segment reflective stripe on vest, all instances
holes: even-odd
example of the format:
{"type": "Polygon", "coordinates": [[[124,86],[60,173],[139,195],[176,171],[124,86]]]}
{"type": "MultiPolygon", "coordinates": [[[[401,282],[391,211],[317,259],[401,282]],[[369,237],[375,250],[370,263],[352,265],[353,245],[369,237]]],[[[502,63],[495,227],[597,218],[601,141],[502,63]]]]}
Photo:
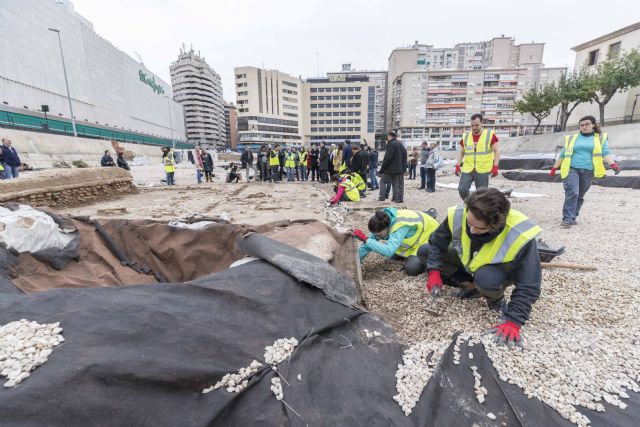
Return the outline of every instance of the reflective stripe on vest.
{"type": "MultiPolygon", "coordinates": [[[[604,166],[602,148],[608,137],[607,133],[602,133],[602,143],[600,140],[600,135],[596,133],[594,135],[594,147],[592,153],[592,161],[594,169],[594,178],[603,178],[606,174],[606,170],[604,166]]],[[[573,153],[575,143],[580,133],[577,133],[572,136],[565,136],[564,151],[564,157],[560,167],[561,179],[565,179],[568,175],[571,167],[571,160],[573,153]]]]}
{"type": "Polygon", "coordinates": [[[295,168],[295,154],[290,152],[291,153],[287,153],[286,156],[285,167],[290,168],[295,168]]]}
{"type": "Polygon", "coordinates": [[[350,176],[346,176],[339,184],[345,187],[345,192],[350,201],[356,202],[360,201],[360,194],[355,183],[351,181],[350,176]]]}
{"type": "Polygon", "coordinates": [[[405,237],[395,254],[406,258],[416,254],[420,246],[427,243],[431,234],[439,225],[438,221],[427,214],[419,211],[409,210],[398,210],[396,219],[390,230],[391,235],[403,226],[411,226],[415,228],[414,232],[410,237],[405,237]]]}
{"type": "Polygon", "coordinates": [[[523,214],[518,211],[511,209],[507,217],[506,225],[502,232],[493,240],[482,245],[478,251],[472,256],[471,251],[471,240],[466,231],[466,208],[463,204],[448,209],[448,224],[452,234],[452,244],[464,267],[469,273],[475,273],[479,267],[489,264],[501,264],[513,261],[523,246],[538,235],[543,230],[523,214]]]}
{"type": "Polygon", "coordinates": [[[479,173],[486,173],[490,172],[493,165],[494,157],[494,153],[491,147],[491,141],[493,138],[494,132],[490,129],[484,129],[475,145],[473,141],[473,132],[468,132],[463,134],[464,150],[464,155],[462,168],[462,172],[469,173],[473,172],[474,170],[479,173]]]}
{"type": "Polygon", "coordinates": [[[366,188],[366,184],[360,175],[356,173],[351,173],[353,174],[341,174],[340,177],[345,178],[349,178],[356,186],[359,191],[365,191],[367,187],[366,188]]]}

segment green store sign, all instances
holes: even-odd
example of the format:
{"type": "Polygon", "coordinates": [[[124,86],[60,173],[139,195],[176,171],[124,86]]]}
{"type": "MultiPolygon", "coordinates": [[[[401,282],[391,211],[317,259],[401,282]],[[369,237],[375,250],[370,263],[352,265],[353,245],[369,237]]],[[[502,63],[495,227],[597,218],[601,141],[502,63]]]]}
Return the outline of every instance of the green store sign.
{"type": "Polygon", "coordinates": [[[146,73],[145,73],[141,70],[139,70],[139,77],[140,81],[150,86],[153,90],[155,92],[158,94],[163,94],[165,93],[163,88],[155,82],[155,78],[152,76],[153,77],[148,77],[146,73]]]}

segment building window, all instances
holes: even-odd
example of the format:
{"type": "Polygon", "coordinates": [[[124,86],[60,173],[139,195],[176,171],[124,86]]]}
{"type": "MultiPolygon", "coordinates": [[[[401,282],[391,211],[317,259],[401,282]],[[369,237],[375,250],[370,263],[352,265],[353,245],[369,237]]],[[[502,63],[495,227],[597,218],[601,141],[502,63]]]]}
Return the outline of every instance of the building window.
{"type": "Polygon", "coordinates": [[[237,92],[237,96],[244,96],[248,95],[248,91],[240,91],[242,92],[237,92]]]}
{"type": "Polygon", "coordinates": [[[587,65],[592,66],[597,64],[598,60],[599,51],[598,49],[590,52],[589,53],[587,63],[587,65]]]}
{"type": "Polygon", "coordinates": [[[609,60],[618,58],[621,48],[621,42],[617,42],[617,43],[612,44],[609,46],[608,57],[609,60]]]}
{"type": "Polygon", "coordinates": [[[318,88],[311,88],[310,92],[311,91],[313,93],[314,93],[318,92],[318,88]]]}

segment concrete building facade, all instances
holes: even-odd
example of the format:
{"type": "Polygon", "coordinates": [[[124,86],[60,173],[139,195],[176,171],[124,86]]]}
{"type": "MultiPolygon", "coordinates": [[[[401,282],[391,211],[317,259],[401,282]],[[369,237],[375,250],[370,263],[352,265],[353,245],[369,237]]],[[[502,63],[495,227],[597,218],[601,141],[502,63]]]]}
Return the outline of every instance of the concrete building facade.
{"type": "MultiPolygon", "coordinates": [[[[636,23],[586,42],[572,48],[576,52],[575,69],[585,67],[589,70],[595,70],[598,64],[609,59],[618,57],[623,52],[635,49],[640,49],[640,22],[636,23]]],[[[614,95],[605,108],[605,124],[617,124],[640,120],[640,107],[638,100],[640,96],[640,87],[635,87],[625,92],[614,95]]],[[[599,121],[599,113],[598,104],[580,104],[569,118],[568,126],[577,126],[579,118],[585,115],[594,115],[599,121]]]]}
{"type": "Polygon", "coordinates": [[[325,78],[308,78],[303,85],[304,139],[305,145],[324,141],[328,143],[338,143],[347,140],[358,143],[365,139],[369,144],[373,145],[375,138],[375,100],[376,84],[363,75],[356,76],[336,75],[325,78]]]}
{"type": "Polygon", "coordinates": [[[375,84],[375,94],[374,113],[373,128],[377,139],[384,139],[387,129],[386,113],[387,107],[387,71],[352,70],[351,64],[343,64],[341,72],[331,72],[326,74],[328,78],[344,76],[355,77],[367,77],[371,83],[375,84]]]}
{"type": "Polygon", "coordinates": [[[237,109],[233,103],[225,103],[225,124],[226,146],[230,148],[232,151],[236,151],[238,147],[238,130],[237,109]]]}
{"type": "Polygon", "coordinates": [[[240,145],[251,144],[255,147],[261,144],[298,145],[303,142],[302,93],[302,80],[276,70],[269,70],[248,66],[235,68],[236,100],[236,105],[238,116],[238,132],[240,145]]]}
{"type": "MultiPolygon", "coordinates": [[[[426,44],[420,44],[417,40],[412,46],[393,49],[389,57],[387,95],[387,128],[393,129],[399,127],[398,107],[398,95],[402,90],[399,86],[402,82],[401,77],[403,73],[425,71],[454,70],[480,70],[490,68],[501,68],[505,69],[542,63],[544,48],[544,43],[515,44],[514,38],[501,36],[488,41],[460,43],[451,48],[439,48],[426,44]]],[[[419,90],[409,90],[417,94],[419,90]]],[[[408,92],[406,87],[403,92],[408,92]]]]}
{"type": "Polygon", "coordinates": [[[183,108],[171,99],[171,87],[142,64],[114,46],[95,32],[92,23],[77,13],[70,1],[37,0],[31,1],[3,0],[0,11],[0,125],[19,127],[11,118],[20,117],[20,122],[41,130],[47,120],[51,126],[61,124],[60,132],[70,133],[70,114],[58,36],[51,28],[59,31],[65,63],[73,109],[79,135],[171,145],[171,138],[179,142],[186,141],[183,108]],[[48,105],[47,119],[42,111],[41,105],[48,105]]]}
{"type": "Polygon", "coordinates": [[[193,49],[186,50],[182,47],[177,61],[171,64],[170,69],[174,100],[184,106],[184,112],[187,140],[195,144],[213,148],[226,146],[225,125],[225,114],[222,88],[220,76],[209,66],[204,58],[195,53],[193,49]]]}

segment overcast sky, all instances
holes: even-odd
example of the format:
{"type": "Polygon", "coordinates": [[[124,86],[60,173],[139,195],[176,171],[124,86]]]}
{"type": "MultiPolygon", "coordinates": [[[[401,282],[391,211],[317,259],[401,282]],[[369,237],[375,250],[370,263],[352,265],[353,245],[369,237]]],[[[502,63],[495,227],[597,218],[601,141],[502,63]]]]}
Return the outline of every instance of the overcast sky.
{"type": "Polygon", "coordinates": [[[411,44],[416,40],[439,47],[450,47],[459,42],[488,40],[502,34],[515,37],[516,43],[536,41],[545,43],[544,63],[548,66],[573,66],[574,56],[571,47],[631,24],[640,20],[640,0],[538,0],[534,1],[502,0],[410,0],[209,0],[74,0],[75,10],[94,24],[96,32],[133,57],[138,52],[148,68],[170,83],[169,66],[176,59],[183,42],[188,48],[192,45],[221,76],[225,100],[235,102],[233,67],[248,65],[276,69],[296,76],[311,77],[328,72],[339,71],[342,63],[349,62],[357,69],[386,69],[389,55],[393,48],[411,44]]]}

